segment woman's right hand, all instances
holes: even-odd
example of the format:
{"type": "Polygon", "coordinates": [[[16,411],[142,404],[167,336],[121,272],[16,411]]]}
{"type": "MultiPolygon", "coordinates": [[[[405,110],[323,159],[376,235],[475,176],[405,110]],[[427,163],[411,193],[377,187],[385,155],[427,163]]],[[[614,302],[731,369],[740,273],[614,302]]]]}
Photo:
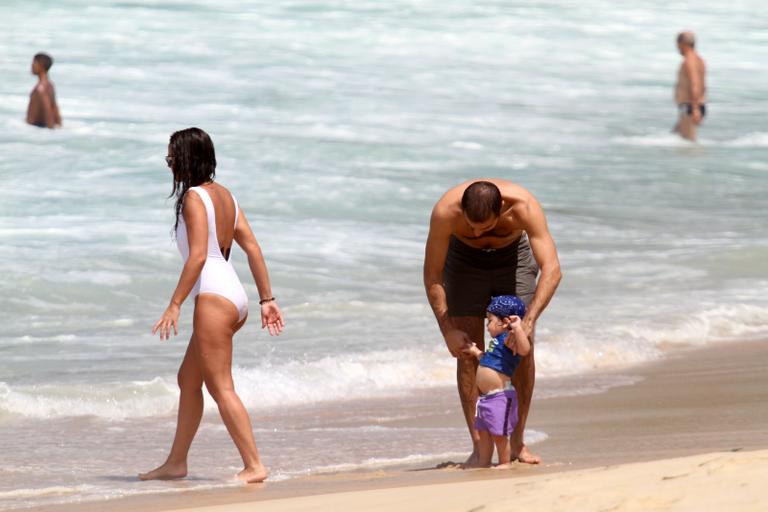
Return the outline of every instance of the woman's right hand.
{"type": "Polygon", "coordinates": [[[174,335],[178,335],[178,320],[180,313],[180,308],[178,305],[171,303],[166,309],[161,318],[157,321],[152,330],[152,334],[154,335],[159,331],[161,340],[167,340],[170,338],[171,328],[173,328],[174,335]]]}

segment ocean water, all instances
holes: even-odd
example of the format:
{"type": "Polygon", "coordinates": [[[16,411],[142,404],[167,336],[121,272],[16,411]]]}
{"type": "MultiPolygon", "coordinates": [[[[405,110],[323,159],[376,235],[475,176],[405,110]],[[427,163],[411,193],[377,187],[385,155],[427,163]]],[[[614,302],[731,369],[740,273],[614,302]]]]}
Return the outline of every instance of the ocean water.
{"type": "MultiPolygon", "coordinates": [[[[252,416],[260,449],[276,479],[337,470],[403,465],[428,466],[466,453],[467,438],[451,388],[455,372],[425,299],[420,275],[430,209],[445,189],[472,177],[503,177],[529,188],[543,204],[563,265],[565,279],[537,328],[537,397],[597,392],[613,385],[632,385],[631,374],[608,381],[594,372],[658,359],[680,347],[739,339],[762,339],[768,334],[767,154],[768,11],[762,2],[647,2],[635,7],[612,2],[392,1],[317,2],[4,0],[0,5],[0,168],[3,189],[0,206],[0,509],[226,485],[240,462],[211,404],[189,461],[192,479],[179,483],[137,483],[133,476],[162,462],[172,436],[177,396],[174,378],[190,333],[190,304],[185,305],[180,336],[164,344],[148,332],[171,295],[182,264],[169,233],[173,222],[170,175],[163,160],[170,132],[195,124],[211,133],[217,150],[219,181],[234,191],[264,250],[288,327],[278,339],[264,334],[254,316],[235,340],[235,383],[252,416]],[[698,32],[700,52],[708,63],[708,116],[695,146],[668,133],[677,116],[671,92],[679,60],[673,38],[685,27],[698,32]],[[30,58],[41,50],[50,52],[64,128],[53,132],[29,127],[23,121],[32,80],[30,58]],[[435,423],[431,397],[455,406],[455,420],[435,423]]],[[[258,297],[241,251],[233,259],[251,299],[258,297]]],[[[529,443],[548,436],[530,425],[529,443]]]]}

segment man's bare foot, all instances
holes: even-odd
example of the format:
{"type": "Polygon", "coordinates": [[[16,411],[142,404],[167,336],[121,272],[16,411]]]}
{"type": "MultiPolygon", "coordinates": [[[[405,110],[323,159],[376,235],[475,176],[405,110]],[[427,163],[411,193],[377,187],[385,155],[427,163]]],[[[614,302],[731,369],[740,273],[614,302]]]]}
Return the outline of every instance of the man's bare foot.
{"type": "Polygon", "coordinates": [[[246,483],[258,483],[262,482],[267,478],[268,474],[267,469],[261,464],[250,468],[246,468],[237,474],[236,478],[246,483]]]}
{"type": "Polygon", "coordinates": [[[492,469],[496,470],[497,469],[510,469],[511,467],[511,463],[505,463],[503,464],[499,464],[493,467],[492,469]]]}
{"type": "Polygon", "coordinates": [[[521,449],[517,452],[516,456],[513,451],[512,459],[515,460],[515,459],[522,463],[531,464],[539,464],[541,461],[540,457],[534,454],[528,449],[526,445],[522,445],[521,449]]]}
{"type": "Polygon", "coordinates": [[[465,468],[469,468],[478,467],[479,459],[479,454],[477,450],[473,448],[473,451],[462,465],[465,468]]]}
{"type": "Polygon", "coordinates": [[[138,475],[139,479],[144,481],[149,480],[170,480],[183,478],[187,476],[187,467],[186,463],[174,464],[168,462],[155,469],[146,473],[142,473],[138,475]]]}

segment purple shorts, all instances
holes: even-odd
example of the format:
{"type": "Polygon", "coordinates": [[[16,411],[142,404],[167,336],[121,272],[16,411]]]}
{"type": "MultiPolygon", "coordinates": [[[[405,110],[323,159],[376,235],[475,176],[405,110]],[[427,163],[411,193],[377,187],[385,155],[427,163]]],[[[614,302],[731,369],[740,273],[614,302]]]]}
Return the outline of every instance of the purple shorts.
{"type": "Polygon", "coordinates": [[[479,431],[487,431],[494,436],[508,436],[512,433],[518,421],[516,392],[513,388],[487,395],[481,395],[478,400],[476,409],[475,428],[479,431]]]}

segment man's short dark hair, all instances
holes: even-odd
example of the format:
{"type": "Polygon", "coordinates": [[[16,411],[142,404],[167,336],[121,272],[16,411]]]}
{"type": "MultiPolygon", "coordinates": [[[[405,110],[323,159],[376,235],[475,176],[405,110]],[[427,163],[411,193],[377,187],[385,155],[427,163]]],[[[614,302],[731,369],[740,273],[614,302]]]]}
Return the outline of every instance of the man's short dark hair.
{"type": "Polygon", "coordinates": [[[51,67],[53,63],[53,59],[48,54],[44,53],[37,53],[34,57],[34,61],[38,62],[43,68],[47,72],[51,67]]]}
{"type": "Polygon", "coordinates": [[[498,217],[501,212],[502,199],[500,191],[496,185],[487,181],[477,181],[468,186],[464,192],[461,202],[461,207],[468,220],[472,222],[483,222],[493,217],[498,217]]]}

